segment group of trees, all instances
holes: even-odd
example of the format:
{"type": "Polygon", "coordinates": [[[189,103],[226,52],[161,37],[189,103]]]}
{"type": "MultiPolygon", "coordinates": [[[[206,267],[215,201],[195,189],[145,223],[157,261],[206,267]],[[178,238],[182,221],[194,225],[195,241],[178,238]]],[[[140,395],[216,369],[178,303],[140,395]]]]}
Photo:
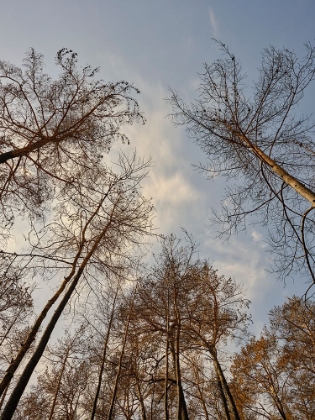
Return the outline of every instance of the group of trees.
{"type": "Polygon", "coordinates": [[[270,326],[266,327],[258,339],[248,333],[250,318],[247,312],[248,302],[239,286],[230,278],[221,277],[208,263],[197,258],[195,246],[190,239],[184,243],[171,236],[161,241],[162,250],[153,266],[127,288],[113,279],[106,291],[100,284],[86,308],[77,313],[77,327],[46,349],[36,384],[31,386],[22,398],[14,416],[15,420],[66,419],[158,419],[234,419],[313,419],[315,414],[314,323],[315,304],[306,305],[303,299],[294,297],[270,312],[270,326]],[[231,356],[231,345],[242,343],[240,351],[231,356]]]}
{"type": "MultiPolygon", "coordinates": [[[[248,302],[235,281],[218,274],[209,264],[196,256],[196,246],[188,234],[184,243],[172,236],[161,239],[161,253],[150,268],[141,263],[144,238],[151,233],[153,205],[141,193],[140,187],[151,163],[121,153],[115,166],[108,165],[107,155],[114,141],[129,142],[121,131],[121,125],[144,121],[133,95],[138,92],[129,82],[107,83],[95,79],[97,71],[90,67],[78,68],[76,54],[64,48],[57,53],[56,62],[61,72],[56,81],[43,72],[43,57],[32,50],[27,54],[22,69],[0,60],[0,289],[0,400],[1,420],[44,419],[128,419],[155,420],[222,419],[233,420],[314,418],[315,345],[314,301],[306,294],[305,300],[294,297],[270,313],[270,324],[257,339],[249,334],[248,302]],[[37,302],[33,301],[37,285],[45,291],[37,302]],[[50,337],[57,327],[59,339],[50,344],[50,337]],[[242,349],[232,357],[231,352],[238,343],[242,349]],[[14,245],[14,236],[25,240],[14,245]],[[62,324],[67,326],[63,336],[60,332],[62,324]]],[[[226,57],[204,68],[198,101],[185,105],[174,91],[171,98],[176,123],[188,125],[188,132],[209,157],[209,166],[203,168],[210,175],[221,174],[240,181],[238,185],[228,187],[222,215],[216,217],[227,234],[244,226],[248,216],[253,214],[270,229],[270,241],[279,257],[277,268],[283,277],[293,273],[308,277],[314,285],[314,215],[315,199],[312,131],[314,126],[309,117],[292,115],[315,75],[315,49],[309,44],[302,62],[289,50],[266,49],[252,99],[247,97],[241,65],[223,43],[219,43],[226,57]]]]}
{"type": "Polygon", "coordinates": [[[39,362],[55,326],[74,295],[81,293],[86,296],[100,283],[107,284],[111,274],[126,279],[138,264],[139,247],[144,236],[150,233],[153,205],[140,193],[139,184],[147,172],[148,162],[140,161],[135,155],[128,157],[122,154],[114,169],[107,164],[104,156],[115,139],[127,140],[120,131],[121,124],[142,120],[136,100],[130,94],[137,89],[124,81],[113,84],[94,80],[96,71],[88,67],[78,69],[76,53],[66,50],[60,50],[55,60],[62,71],[57,81],[51,80],[43,71],[42,56],[31,50],[27,55],[22,69],[5,62],[0,62],[0,108],[1,164],[0,193],[2,230],[0,239],[3,246],[0,253],[1,279],[2,349],[10,348],[10,353],[2,357],[0,392],[6,402],[2,419],[11,418],[34,370],[39,362]],[[32,300],[29,291],[32,280],[43,285],[48,281],[55,293],[48,297],[50,288],[46,289],[47,300],[39,314],[32,314],[32,300]],[[25,243],[12,251],[12,237],[23,226],[25,243]],[[47,319],[49,313],[53,308],[55,312],[47,319]]]}

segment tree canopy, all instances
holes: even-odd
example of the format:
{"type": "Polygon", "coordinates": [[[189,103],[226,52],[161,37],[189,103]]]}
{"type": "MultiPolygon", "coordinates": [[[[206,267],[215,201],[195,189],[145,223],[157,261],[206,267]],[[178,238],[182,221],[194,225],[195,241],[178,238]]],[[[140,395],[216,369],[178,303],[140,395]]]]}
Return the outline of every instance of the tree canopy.
{"type": "Polygon", "coordinates": [[[314,211],[315,206],[314,165],[315,144],[313,134],[315,125],[311,115],[302,115],[297,111],[306,90],[315,79],[315,48],[310,44],[305,44],[305,56],[300,60],[294,52],[285,49],[281,50],[271,47],[264,50],[257,80],[250,89],[246,83],[246,76],[239,61],[222,42],[217,42],[225,57],[204,66],[204,72],[200,75],[199,98],[190,104],[185,104],[174,90],[169,100],[173,107],[172,116],[176,124],[185,125],[189,136],[201,147],[207,158],[207,164],[200,167],[210,178],[219,174],[237,183],[229,183],[222,204],[222,212],[215,215],[215,220],[220,226],[221,235],[229,235],[245,228],[247,219],[251,216],[269,230],[269,238],[273,253],[279,255],[275,268],[283,279],[292,273],[297,273],[300,277],[304,275],[314,284],[314,211]]]}

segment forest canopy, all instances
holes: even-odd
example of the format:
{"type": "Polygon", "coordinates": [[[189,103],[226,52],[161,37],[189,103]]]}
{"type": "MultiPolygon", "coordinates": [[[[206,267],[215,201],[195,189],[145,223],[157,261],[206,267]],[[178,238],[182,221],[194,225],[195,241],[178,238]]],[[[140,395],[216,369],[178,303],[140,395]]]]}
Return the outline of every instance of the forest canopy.
{"type": "MultiPolygon", "coordinates": [[[[44,72],[43,56],[32,49],[26,54],[22,67],[0,61],[0,393],[0,420],[87,419],[195,420],[314,419],[315,343],[314,302],[312,296],[293,296],[271,310],[269,323],[257,338],[251,331],[250,303],[240,282],[217,271],[208,258],[202,258],[195,239],[183,229],[182,239],[172,235],[153,235],[154,204],[143,195],[142,185],[151,165],[150,160],[139,159],[136,153],[121,152],[114,164],[106,157],[115,142],[130,143],[123,126],[145,121],[134,96],[140,92],[128,81],[106,82],[97,78],[98,70],[89,66],[79,67],[77,53],[63,48],[55,56],[60,75],[54,80],[44,72]],[[158,239],[159,251],[146,259],[148,238],[158,239]],[[15,236],[20,239],[13,250],[15,236]]],[[[187,127],[188,133],[209,158],[209,166],[201,167],[210,176],[221,174],[229,179],[238,178],[241,184],[228,188],[222,215],[216,215],[224,234],[229,235],[243,227],[252,213],[270,230],[270,242],[279,257],[277,268],[283,278],[294,273],[314,283],[314,164],[313,123],[310,116],[298,118],[294,113],[315,74],[315,49],[307,43],[305,56],[301,61],[289,50],[265,49],[252,97],[247,97],[241,64],[223,43],[218,43],[226,57],[204,67],[197,101],[187,106],[173,90],[171,99],[174,121],[187,127]]]]}

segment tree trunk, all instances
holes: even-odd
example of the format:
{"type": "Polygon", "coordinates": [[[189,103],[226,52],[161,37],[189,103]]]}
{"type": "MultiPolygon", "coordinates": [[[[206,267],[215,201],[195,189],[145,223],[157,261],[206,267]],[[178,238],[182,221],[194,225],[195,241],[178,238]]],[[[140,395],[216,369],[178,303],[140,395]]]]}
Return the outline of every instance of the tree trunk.
{"type": "Polygon", "coordinates": [[[169,287],[167,287],[167,298],[166,319],[166,334],[165,355],[165,373],[164,394],[164,410],[165,420],[169,420],[168,399],[168,390],[169,368],[169,361],[168,357],[169,347],[169,311],[170,307],[169,302],[169,287]]]}
{"type": "Polygon", "coordinates": [[[107,330],[106,337],[104,343],[103,352],[100,370],[98,379],[98,383],[95,395],[92,412],[91,415],[91,420],[94,420],[95,415],[97,407],[97,403],[101,387],[102,382],[102,378],[104,369],[108,343],[114,315],[115,306],[118,293],[118,287],[114,298],[114,299],[111,313],[107,330]]]}
{"type": "Polygon", "coordinates": [[[0,403],[0,411],[2,408],[2,406],[4,402],[7,392],[9,388],[9,384],[5,389],[2,395],[0,403]]]}
{"type": "Polygon", "coordinates": [[[137,377],[137,386],[138,398],[140,403],[141,415],[141,419],[143,420],[147,420],[145,407],[143,397],[141,391],[140,385],[137,377]]]}
{"type": "Polygon", "coordinates": [[[198,371],[198,367],[194,362],[193,367],[194,373],[196,386],[198,391],[200,400],[203,407],[205,418],[206,420],[210,420],[208,412],[205,401],[205,397],[200,387],[200,379],[198,371]]]}
{"type": "Polygon", "coordinates": [[[179,340],[179,333],[177,332],[176,331],[175,349],[174,347],[174,343],[172,343],[171,348],[175,370],[175,377],[177,393],[177,420],[189,420],[187,408],[184,394],[182,388],[180,368],[179,354],[177,348],[178,350],[179,340]]]}
{"type": "Polygon", "coordinates": [[[229,411],[228,402],[226,396],[224,392],[223,385],[219,376],[217,372],[216,371],[216,375],[218,383],[219,390],[221,397],[222,402],[223,404],[224,410],[226,417],[227,420],[231,420],[230,412],[229,411]]]}
{"type": "MultiPolygon", "coordinates": [[[[226,406],[227,401],[229,403],[228,404],[235,420],[241,420],[234,400],[223,372],[220,364],[217,358],[217,354],[216,349],[211,348],[209,351],[212,357],[216,374],[217,377],[219,382],[219,388],[221,383],[221,385],[223,393],[222,397],[224,406],[226,406]]],[[[229,418],[231,417],[226,417],[229,418]]]]}
{"type": "MultiPolygon", "coordinates": [[[[53,331],[64,309],[71,297],[83,273],[86,266],[93,255],[103,237],[106,233],[111,223],[112,217],[116,206],[114,206],[110,216],[110,220],[101,233],[95,242],[93,246],[84,259],[78,271],[60,303],[56,309],[42,336],[41,340],[39,342],[35,351],[27,364],[8,401],[1,416],[1,420],[11,420],[12,417],[16,409],[20,399],[28,383],[30,378],[38,363],[43,353],[53,331]]],[[[95,212],[94,212],[86,226],[87,226],[97,213],[104,199],[103,199],[98,206],[95,212]]]]}
{"type": "Polygon", "coordinates": [[[58,394],[59,392],[60,387],[64,371],[67,361],[69,353],[70,348],[68,348],[62,364],[62,368],[60,373],[59,376],[57,386],[55,392],[54,399],[51,408],[49,418],[49,420],[51,420],[54,412],[58,394]]]}
{"type": "Polygon", "coordinates": [[[29,334],[27,338],[23,344],[19,352],[15,358],[7,369],[5,374],[0,384],[0,396],[9,385],[15,373],[31,345],[34,341],[39,330],[47,314],[54,304],[58,299],[75,273],[75,267],[80,251],[79,251],[75,260],[70,274],[64,280],[62,284],[58,290],[54,295],[47,303],[42,311],[38,317],[29,334]]]}
{"type": "Polygon", "coordinates": [[[137,286],[136,286],[130,308],[128,316],[125,327],[124,336],[123,340],[122,347],[119,359],[118,368],[115,380],[113,392],[111,400],[110,407],[107,418],[107,420],[112,420],[114,409],[115,402],[118,389],[118,384],[120,376],[122,361],[124,354],[128,334],[130,319],[131,312],[133,307],[133,301],[137,288],[137,286]]]}
{"type": "Polygon", "coordinates": [[[304,185],[280,166],[269,156],[264,153],[260,148],[256,146],[245,136],[236,131],[231,127],[227,123],[229,130],[230,130],[244,142],[244,146],[253,152],[258,158],[262,162],[266,163],[270,169],[284,181],[287,185],[291,186],[294,190],[308,201],[309,201],[312,206],[315,207],[315,193],[304,185]]]}

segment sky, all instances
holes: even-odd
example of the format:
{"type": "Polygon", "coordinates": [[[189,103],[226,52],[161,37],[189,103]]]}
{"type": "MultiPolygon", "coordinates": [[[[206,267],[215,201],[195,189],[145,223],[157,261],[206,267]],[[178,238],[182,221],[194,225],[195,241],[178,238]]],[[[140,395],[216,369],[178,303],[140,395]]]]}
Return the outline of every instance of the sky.
{"type": "MultiPolygon", "coordinates": [[[[196,99],[199,80],[198,73],[202,72],[204,62],[210,63],[222,55],[212,38],[221,39],[241,61],[250,83],[256,77],[263,49],[271,45],[288,48],[303,56],[303,44],[308,41],[314,43],[314,27],[315,5],[314,0],[147,0],[9,0],[0,0],[0,58],[20,66],[26,51],[31,47],[45,55],[46,71],[54,77],[58,74],[53,59],[60,48],[67,47],[78,53],[79,64],[100,67],[99,76],[106,81],[127,80],[140,89],[139,104],[147,120],[146,126],[136,125],[122,129],[130,138],[130,146],[116,145],[112,151],[113,159],[118,148],[129,154],[136,148],[138,155],[147,158],[152,157],[154,164],[143,188],[144,195],[152,197],[156,208],[155,227],[157,233],[165,234],[174,233],[180,236],[182,227],[193,235],[199,244],[200,256],[208,259],[221,274],[232,277],[246,289],[246,297],[250,299],[255,332],[259,332],[268,319],[267,313],[275,304],[282,305],[286,296],[303,293],[307,287],[296,278],[294,282],[290,279],[284,284],[276,280],[276,276],[268,272],[271,256],[265,241],[267,232],[256,226],[249,226],[246,233],[231,237],[227,243],[217,239],[217,227],[210,224],[211,208],[218,209],[223,196],[225,181],[218,179],[209,181],[191,165],[206,161],[204,156],[198,148],[186,135],[184,128],[174,127],[167,115],[172,111],[165,100],[169,95],[169,87],[176,90],[185,101],[196,99]]],[[[310,94],[305,101],[306,113],[313,105],[310,94]]]]}

